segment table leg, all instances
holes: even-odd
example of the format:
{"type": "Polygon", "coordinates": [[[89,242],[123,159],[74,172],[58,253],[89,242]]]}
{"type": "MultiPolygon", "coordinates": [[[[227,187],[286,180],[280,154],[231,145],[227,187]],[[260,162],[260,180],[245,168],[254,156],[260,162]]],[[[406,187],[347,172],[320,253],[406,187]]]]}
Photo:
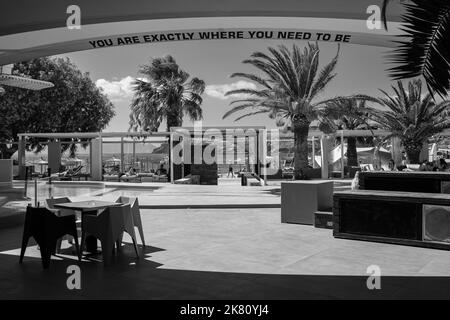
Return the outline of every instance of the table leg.
{"type": "MultiPolygon", "coordinates": [[[[97,253],[97,238],[91,235],[87,235],[85,239],[85,243],[86,251],[93,254],[97,253]]],[[[86,211],[82,213],[82,230],[83,228],[83,215],[89,215],[87,214],[93,215],[97,215],[97,211],[96,210],[94,211],[86,211]]],[[[80,249],[83,250],[83,248],[80,249]]]]}
{"type": "Polygon", "coordinates": [[[97,253],[97,239],[93,236],[90,235],[86,237],[86,251],[90,253],[97,253]]]}

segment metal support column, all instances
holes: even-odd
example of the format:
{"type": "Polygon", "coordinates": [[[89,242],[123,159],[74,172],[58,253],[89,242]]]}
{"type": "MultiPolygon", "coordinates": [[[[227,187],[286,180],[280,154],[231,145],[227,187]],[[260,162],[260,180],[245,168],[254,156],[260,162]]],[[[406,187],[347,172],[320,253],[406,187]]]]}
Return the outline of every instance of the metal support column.
{"type": "Polygon", "coordinates": [[[173,134],[174,133],[170,132],[169,139],[169,144],[170,162],[170,181],[173,185],[174,181],[174,174],[173,157],[173,134]]]}
{"type": "Polygon", "coordinates": [[[312,167],[315,168],[317,167],[315,159],[315,138],[316,137],[312,136],[312,167]]]}
{"type": "Polygon", "coordinates": [[[341,132],[341,178],[343,179],[345,177],[344,164],[344,133],[342,129],[341,132]]]}
{"type": "Polygon", "coordinates": [[[125,168],[124,153],[124,139],[125,138],[121,137],[120,144],[120,158],[121,162],[120,166],[121,172],[125,172],[125,168]]]}
{"type": "Polygon", "coordinates": [[[18,143],[18,160],[19,174],[19,178],[23,180],[24,179],[25,179],[26,174],[25,157],[26,141],[26,137],[24,136],[20,136],[18,143]]]}

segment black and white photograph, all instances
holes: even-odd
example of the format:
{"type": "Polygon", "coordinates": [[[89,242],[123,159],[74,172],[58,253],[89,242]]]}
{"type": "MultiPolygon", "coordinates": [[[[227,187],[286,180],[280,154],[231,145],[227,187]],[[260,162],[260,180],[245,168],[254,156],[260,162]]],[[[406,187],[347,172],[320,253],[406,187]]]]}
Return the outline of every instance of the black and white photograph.
{"type": "Polygon", "coordinates": [[[145,300],[164,314],[160,319],[240,319],[245,317],[282,319],[283,303],[304,300],[450,300],[450,0],[247,0],[2,0],[0,6],[0,300],[16,301],[45,300],[145,300]]]}

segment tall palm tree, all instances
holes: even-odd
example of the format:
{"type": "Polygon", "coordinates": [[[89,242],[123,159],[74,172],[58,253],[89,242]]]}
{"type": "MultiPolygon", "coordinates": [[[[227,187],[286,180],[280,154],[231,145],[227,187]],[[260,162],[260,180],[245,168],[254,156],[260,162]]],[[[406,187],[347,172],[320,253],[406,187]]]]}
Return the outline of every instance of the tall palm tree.
{"type": "MultiPolygon", "coordinates": [[[[406,7],[406,12],[403,16],[403,20],[406,26],[402,30],[406,32],[406,38],[399,41],[399,47],[395,49],[392,55],[392,62],[399,64],[390,70],[391,75],[395,80],[423,76],[431,93],[436,92],[442,97],[447,96],[450,89],[450,0],[410,0],[402,5],[406,7]]],[[[387,29],[387,20],[386,16],[387,6],[393,0],[383,0],[382,14],[385,28],[387,29]]]]}
{"type": "Polygon", "coordinates": [[[405,89],[401,81],[397,81],[397,87],[392,86],[396,96],[390,95],[384,91],[380,90],[386,97],[378,98],[365,97],[366,99],[377,103],[385,107],[385,110],[377,109],[372,109],[370,117],[373,121],[380,125],[381,128],[391,132],[391,134],[385,138],[398,137],[405,150],[410,163],[419,163],[419,157],[424,143],[431,137],[450,127],[450,120],[449,115],[450,101],[435,102],[431,94],[427,93],[423,98],[422,93],[422,82],[418,78],[408,83],[408,90],[405,89]]]}
{"type": "MultiPolygon", "coordinates": [[[[372,126],[368,123],[370,108],[366,106],[366,101],[362,99],[355,99],[349,98],[347,99],[335,100],[327,103],[323,115],[324,118],[330,120],[332,129],[335,130],[363,130],[372,129],[372,126]]],[[[357,137],[347,137],[347,166],[358,166],[357,147],[357,137]]]]}
{"type": "Polygon", "coordinates": [[[258,69],[263,75],[244,73],[235,73],[230,77],[242,77],[256,83],[259,88],[253,89],[240,89],[229,91],[225,95],[245,94],[246,98],[232,101],[229,105],[235,105],[232,109],[225,113],[223,119],[237,112],[243,111],[247,112],[236,119],[237,120],[256,114],[265,113],[270,117],[277,120],[277,124],[294,132],[294,176],[298,178],[303,176],[302,169],[308,166],[308,146],[307,139],[310,125],[312,121],[321,118],[322,105],[330,100],[318,102],[314,101],[336,75],[335,68],[338,61],[339,47],[336,55],[319,73],[319,48],[317,43],[309,43],[302,51],[295,43],[290,51],[285,45],[277,48],[268,47],[269,55],[262,52],[254,52],[249,59],[244,60],[243,64],[248,64],[258,69]]]}
{"type": "Polygon", "coordinates": [[[205,87],[204,81],[195,77],[190,79],[190,75],[185,71],[181,69],[172,56],[168,55],[162,58],[153,58],[148,65],[144,65],[139,68],[139,73],[144,78],[134,80],[134,96],[131,104],[130,123],[130,130],[141,131],[157,131],[162,121],[166,120],[168,132],[171,127],[181,126],[183,121],[183,115],[187,115],[193,120],[198,120],[202,119],[202,108],[201,110],[202,97],[205,87]]]}

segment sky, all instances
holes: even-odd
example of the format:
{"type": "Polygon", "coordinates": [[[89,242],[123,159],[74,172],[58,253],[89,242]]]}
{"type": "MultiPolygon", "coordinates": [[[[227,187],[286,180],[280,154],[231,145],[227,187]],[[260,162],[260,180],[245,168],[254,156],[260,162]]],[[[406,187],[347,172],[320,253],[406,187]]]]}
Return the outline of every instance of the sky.
{"type": "MultiPolygon", "coordinates": [[[[131,100],[133,94],[131,83],[134,78],[139,77],[138,70],[140,65],[148,63],[151,58],[172,55],[180,66],[191,75],[204,80],[206,84],[202,107],[204,116],[203,126],[217,126],[262,125],[273,129],[276,123],[266,115],[258,115],[235,122],[233,117],[222,119],[223,114],[230,109],[229,103],[232,99],[223,96],[227,90],[238,87],[253,86],[248,80],[229,77],[234,72],[258,72],[253,67],[242,64],[242,60],[246,59],[255,51],[267,52],[267,47],[282,45],[291,46],[295,43],[301,47],[306,45],[307,41],[252,40],[241,39],[239,40],[217,40],[156,43],[107,48],[78,52],[62,55],[70,58],[83,72],[89,72],[92,79],[107,95],[115,106],[116,115],[104,131],[127,131],[131,100]]],[[[389,66],[385,61],[389,49],[370,46],[345,44],[341,46],[339,62],[336,69],[337,75],[316,101],[340,95],[360,94],[381,95],[377,88],[389,90],[391,83],[386,71],[389,66]]],[[[320,54],[320,66],[322,67],[333,58],[337,50],[337,44],[319,42],[320,54]]],[[[192,126],[192,122],[186,117],[183,126],[192,126]]],[[[164,131],[166,124],[162,124],[159,131],[164,131]]]]}

